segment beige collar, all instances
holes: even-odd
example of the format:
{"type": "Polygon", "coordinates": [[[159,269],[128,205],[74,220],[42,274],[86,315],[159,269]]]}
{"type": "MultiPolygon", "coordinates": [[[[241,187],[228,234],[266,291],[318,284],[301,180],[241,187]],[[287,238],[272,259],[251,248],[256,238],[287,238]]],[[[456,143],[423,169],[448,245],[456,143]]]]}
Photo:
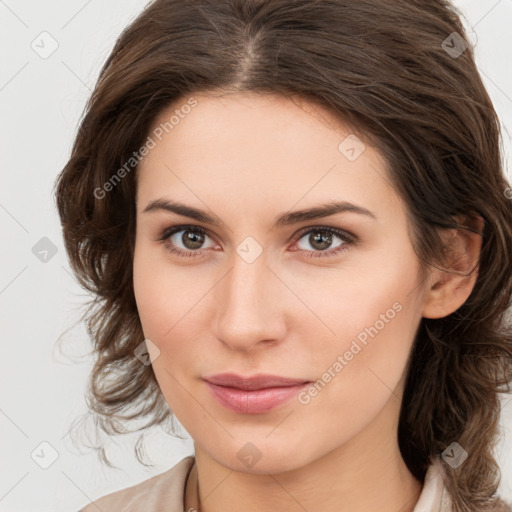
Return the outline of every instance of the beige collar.
{"type": "MultiPolygon", "coordinates": [[[[413,512],[451,512],[452,503],[444,484],[444,469],[440,457],[435,457],[428,469],[426,474],[422,491],[413,512]]],[[[197,465],[195,460],[185,483],[184,506],[184,512],[201,512],[199,502],[197,465]]]]}

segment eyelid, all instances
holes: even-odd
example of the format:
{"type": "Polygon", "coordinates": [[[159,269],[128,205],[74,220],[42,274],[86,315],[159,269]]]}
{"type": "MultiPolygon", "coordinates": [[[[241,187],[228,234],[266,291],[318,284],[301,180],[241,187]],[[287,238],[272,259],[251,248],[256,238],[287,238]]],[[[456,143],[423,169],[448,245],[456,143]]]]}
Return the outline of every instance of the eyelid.
{"type": "Polygon", "coordinates": [[[355,235],[343,229],[327,225],[315,225],[313,226],[308,226],[299,230],[296,234],[292,236],[291,240],[295,242],[299,239],[305,234],[311,231],[320,231],[324,230],[345,238],[352,243],[356,243],[358,239],[355,235]]]}
{"type": "MultiPolygon", "coordinates": [[[[215,238],[210,233],[208,229],[201,226],[190,224],[176,224],[163,229],[160,233],[155,239],[155,241],[166,242],[164,241],[177,232],[182,231],[195,231],[206,234],[209,237],[214,240],[215,238]]],[[[199,252],[199,250],[194,252],[199,252]]]]}

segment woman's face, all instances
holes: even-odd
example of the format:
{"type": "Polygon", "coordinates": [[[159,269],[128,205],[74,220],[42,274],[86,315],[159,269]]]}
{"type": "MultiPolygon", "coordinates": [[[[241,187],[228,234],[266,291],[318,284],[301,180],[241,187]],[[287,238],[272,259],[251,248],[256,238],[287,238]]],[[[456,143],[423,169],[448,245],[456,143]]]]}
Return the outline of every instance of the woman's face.
{"type": "Polygon", "coordinates": [[[425,292],[418,261],[407,234],[406,207],[389,183],[385,161],[373,147],[362,145],[349,130],[326,111],[303,101],[301,106],[284,97],[239,93],[221,98],[200,94],[163,112],[150,135],[149,152],[138,168],[136,248],[134,259],[134,285],[139,314],[153,360],[153,369],[167,403],[200,448],[222,465],[238,471],[273,472],[298,468],[336,449],[371,450],[395,439],[406,362],[422,315],[425,292]],[[204,378],[227,372],[245,376],[269,374],[311,382],[307,385],[273,393],[289,399],[275,402],[271,392],[232,392],[219,401],[204,378]],[[344,202],[358,207],[315,217],[295,213],[344,202]],[[215,219],[216,223],[171,211],[170,204],[178,203],[215,219]]]}

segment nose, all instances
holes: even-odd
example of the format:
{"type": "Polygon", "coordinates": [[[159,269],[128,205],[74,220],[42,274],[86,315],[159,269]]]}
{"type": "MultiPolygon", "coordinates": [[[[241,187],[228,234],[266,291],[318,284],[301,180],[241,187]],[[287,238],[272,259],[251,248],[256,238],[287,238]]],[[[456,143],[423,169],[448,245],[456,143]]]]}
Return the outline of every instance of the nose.
{"type": "Polygon", "coordinates": [[[234,254],[231,269],[217,285],[215,300],[218,305],[213,326],[213,335],[231,350],[249,351],[284,339],[287,319],[286,306],[290,301],[290,297],[286,298],[286,287],[268,266],[264,251],[255,261],[249,263],[237,254],[234,254]]]}

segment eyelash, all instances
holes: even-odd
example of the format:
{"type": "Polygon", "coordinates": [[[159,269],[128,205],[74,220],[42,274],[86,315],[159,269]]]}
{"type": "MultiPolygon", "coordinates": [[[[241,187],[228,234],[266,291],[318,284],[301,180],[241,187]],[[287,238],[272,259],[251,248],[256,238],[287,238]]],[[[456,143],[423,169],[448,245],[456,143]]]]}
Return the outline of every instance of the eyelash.
{"type": "MultiPolygon", "coordinates": [[[[294,236],[292,241],[294,244],[301,239],[305,235],[314,232],[330,233],[335,235],[341,239],[344,243],[333,249],[322,251],[309,251],[298,249],[296,250],[311,254],[303,255],[308,258],[328,257],[337,255],[344,251],[349,250],[350,246],[354,245],[357,241],[356,237],[338,229],[326,226],[307,227],[294,236]]],[[[191,225],[177,225],[165,229],[156,241],[163,243],[169,252],[180,257],[195,257],[200,256],[203,250],[187,251],[179,249],[169,246],[166,242],[172,235],[181,231],[190,231],[199,234],[209,236],[206,230],[197,226],[191,225]]]]}

